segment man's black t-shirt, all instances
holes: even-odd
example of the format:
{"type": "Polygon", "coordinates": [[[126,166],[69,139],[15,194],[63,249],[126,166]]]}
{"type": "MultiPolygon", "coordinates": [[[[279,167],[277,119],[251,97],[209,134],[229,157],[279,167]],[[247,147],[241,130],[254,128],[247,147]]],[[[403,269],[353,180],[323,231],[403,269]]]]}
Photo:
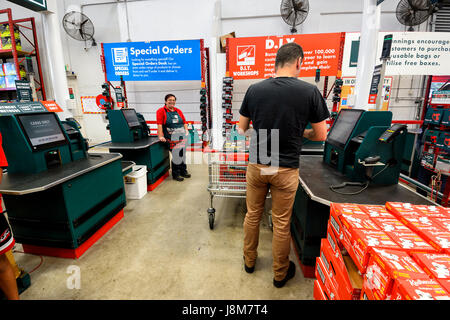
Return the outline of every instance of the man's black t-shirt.
{"type": "Polygon", "coordinates": [[[309,122],[316,123],[328,119],[330,115],[325,101],[317,87],[293,77],[278,77],[266,79],[250,86],[246,93],[240,109],[240,114],[251,119],[255,130],[250,143],[250,162],[283,167],[298,168],[299,164],[304,130],[309,122]]]}

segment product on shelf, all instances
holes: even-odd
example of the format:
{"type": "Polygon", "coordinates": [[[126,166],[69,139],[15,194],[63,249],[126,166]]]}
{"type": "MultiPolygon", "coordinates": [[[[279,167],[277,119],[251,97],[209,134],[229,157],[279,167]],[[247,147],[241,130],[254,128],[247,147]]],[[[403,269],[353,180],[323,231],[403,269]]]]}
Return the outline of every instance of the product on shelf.
{"type": "Polygon", "coordinates": [[[7,76],[8,75],[16,75],[16,69],[15,64],[11,62],[8,62],[3,64],[3,74],[7,76]]]}
{"type": "MultiPolygon", "coordinates": [[[[5,24],[0,24],[0,37],[10,37],[11,35],[10,28],[8,23],[3,23],[5,24]]],[[[19,38],[20,36],[19,30],[18,28],[14,26],[14,34],[16,38],[19,38]]]]}
{"type": "Polygon", "coordinates": [[[339,241],[340,246],[343,240],[343,228],[340,217],[344,213],[348,215],[352,214],[356,214],[363,215],[365,214],[358,205],[354,204],[340,203],[331,203],[330,210],[330,220],[329,222],[339,241]]]}
{"type": "Polygon", "coordinates": [[[9,88],[14,88],[16,87],[15,82],[19,78],[15,75],[7,75],[9,76],[5,76],[6,87],[9,88]]]}
{"type": "Polygon", "coordinates": [[[391,217],[379,217],[371,218],[380,228],[382,230],[386,232],[395,231],[410,231],[410,229],[400,221],[398,219],[391,215],[391,217]]]}
{"type": "MultiPolygon", "coordinates": [[[[1,37],[1,47],[0,49],[7,50],[13,49],[12,48],[12,41],[11,37],[1,37]]],[[[22,50],[21,41],[21,40],[17,38],[15,39],[16,45],[16,50],[22,50]]]]}
{"type": "Polygon", "coordinates": [[[6,81],[4,76],[0,76],[0,89],[6,88],[6,81]]]}
{"type": "Polygon", "coordinates": [[[442,230],[437,231],[433,230],[420,230],[420,235],[431,245],[440,252],[450,254],[450,233],[446,231],[440,231],[442,230]]]}

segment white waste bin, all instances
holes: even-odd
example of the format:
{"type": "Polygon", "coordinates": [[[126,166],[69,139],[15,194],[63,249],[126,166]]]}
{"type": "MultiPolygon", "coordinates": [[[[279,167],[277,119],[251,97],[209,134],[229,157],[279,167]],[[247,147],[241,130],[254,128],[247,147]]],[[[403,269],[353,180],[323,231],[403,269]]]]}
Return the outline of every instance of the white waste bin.
{"type": "Polygon", "coordinates": [[[140,199],[146,195],[147,191],[147,169],[145,165],[134,165],[132,168],[132,172],[128,174],[124,177],[126,198],[130,199],[140,199]]]}

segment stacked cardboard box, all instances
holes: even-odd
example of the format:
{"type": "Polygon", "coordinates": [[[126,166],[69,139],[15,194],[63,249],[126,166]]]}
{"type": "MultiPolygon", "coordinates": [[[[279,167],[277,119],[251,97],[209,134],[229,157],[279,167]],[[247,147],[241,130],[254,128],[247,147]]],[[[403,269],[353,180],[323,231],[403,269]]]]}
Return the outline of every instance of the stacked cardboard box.
{"type": "MultiPolygon", "coordinates": [[[[0,50],[8,50],[12,49],[12,36],[10,30],[9,24],[5,23],[7,24],[1,24],[0,27],[0,50]]],[[[22,50],[22,49],[19,30],[16,28],[14,28],[14,36],[16,44],[16,49],[18,50],[22,50]]]]}
{"type": "MultiPolygon", "coordinates": [[[[378,299],[441,299],[450,298],[450,276],[438,277],[425,268],[429,257],[437,259],[436,255],[441,255],[438,264],[447,266],[447,270],[450,274],[450,257],[446,240],[450,240],[449,228],[450,222],[450,210],[431,206],[417,206],[409,204],[388,202],[383,206],[331,203],[327,237],[322,239],[320,255],[316,261],[316,271],[315,296],[333,300],[378,299]],[[448,257],[447,261],[442,257],[448,257]]],[[[441,274],[445,274],[445,269],[441,267],[441,274]]]]}

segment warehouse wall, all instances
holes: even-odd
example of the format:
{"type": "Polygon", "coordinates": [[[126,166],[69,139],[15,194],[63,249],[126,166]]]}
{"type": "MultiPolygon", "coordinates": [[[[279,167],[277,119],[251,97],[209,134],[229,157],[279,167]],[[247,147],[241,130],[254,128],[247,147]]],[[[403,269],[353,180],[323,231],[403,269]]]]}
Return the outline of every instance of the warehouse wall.
{"type": "MultiPolygon", "coordinates": [[[[67,37],[61,25],[62,41],[65,52],[66,63],[77,76],[68,83],[76,89],[78,110],[80,110],[80,96],[97,96],[100,92],[104,77],[100,63],[100,42],[134,41],[182,39],[205,39],[205,45],[210,47],[212,38],[234,31],[237,37],[290,34],[290,27],[284,23],[279,14],[279,5],[281,1],[240,0],[140,0],[129,0],[126,8],[123,2],[104,0],[63,0],[58,2],[63,13],[72,5],[79,5],[84,13],[93,21],[95,28],[95,38],[99,46],[85,49],[85,44],[67,37]]],[[[149,120],[155,120],[155,112],[163,103],[163,97],[168,92],[173,92],[178,98],[178,104],[185,112],[189,120],[199,120],[198,110],[200,81],[189,82],[151,82],[127,83],[130,105],[138,110],[149,120]]],[[[351,0],[330,1],[325,0],[310,1],[310,13],[303,25],[298,28],[298,33],[310,33],[360,31],[362,2],[351,0]]],[[[394,77],[391,105],[395,119],[411,119],[416,115],[414,101],[419,93],[422,77],[394,77]]],[[[84,114],[82,124],[88,138],[94,143],[110,140],[109,135],[105,128],[106,122],[103,115],[84,114]]],[[[386,1],[382,4],[381,31],[404,31],[404,27],[397,22],[394,13],[398,1],[386,1]]],[[[238,109],[244,93],[251,81],[237,81],[235,85],[234,109],[238,109]]],[[[27,10],[27,17],[31,11],[19,7],[14,11],[27,10]]],[[[8,2],[7,7],[18,7],[8,2]]],[[[317,85],[322,90],[323,86],[322,82],[317,85]]],[[[314,79],[304,79],[312,83],[314,79]]],[[[51,89],[48,81],[47,89],[51,89]]],[[[424,25],[420,31],[425,31],[424,25]]],[[[0,0],[1,4],[7,0],[0,0]]]]}

